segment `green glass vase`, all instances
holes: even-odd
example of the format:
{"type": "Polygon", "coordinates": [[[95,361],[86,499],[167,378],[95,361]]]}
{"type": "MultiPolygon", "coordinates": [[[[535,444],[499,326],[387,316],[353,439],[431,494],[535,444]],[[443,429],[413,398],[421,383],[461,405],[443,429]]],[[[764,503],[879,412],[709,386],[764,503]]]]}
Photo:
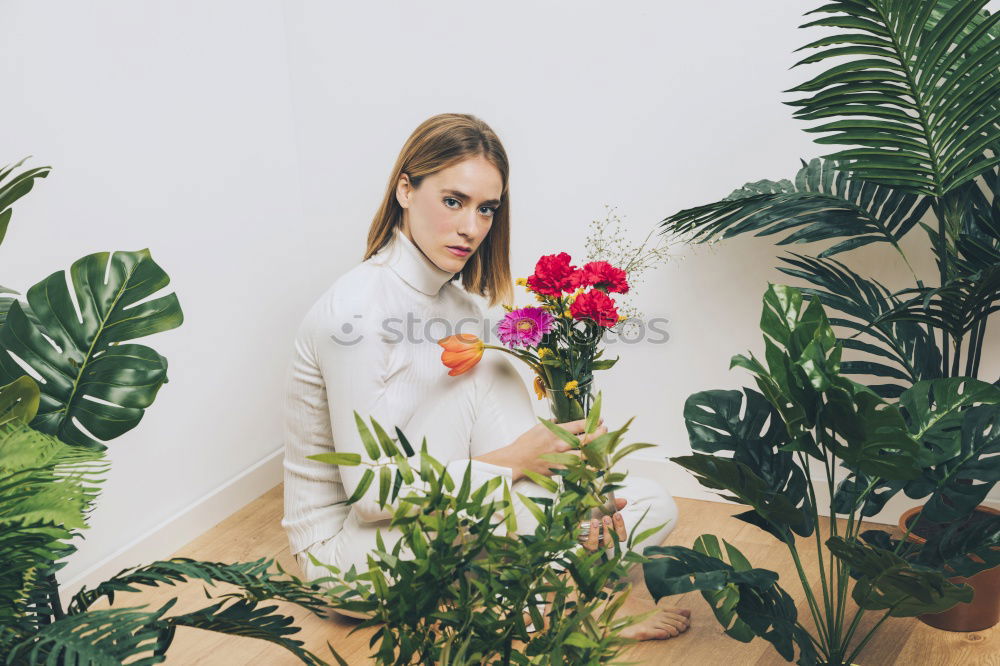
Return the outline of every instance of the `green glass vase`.
{"type": "MultiPolygon", "coordinates": [[[[593,378],[583,382],[579,383],[575,391],[569,393],[561,388],[545,388],[546,397],[553,423],[559,424],[586,419],[594,402],[593,378]]],[[[611,545],[604,542],[605,531],[602,523],[604,515],[613,515],[617,509],[614,492],[610,491],[605,494],[606,502],[601,506],[591,508],[590,520],[581,521],[580,532],[581,543],[587,539],[590,529],[590,521],[596,518],[599,522],[599,530],[598,547],[607,547],[611,545]]]]}

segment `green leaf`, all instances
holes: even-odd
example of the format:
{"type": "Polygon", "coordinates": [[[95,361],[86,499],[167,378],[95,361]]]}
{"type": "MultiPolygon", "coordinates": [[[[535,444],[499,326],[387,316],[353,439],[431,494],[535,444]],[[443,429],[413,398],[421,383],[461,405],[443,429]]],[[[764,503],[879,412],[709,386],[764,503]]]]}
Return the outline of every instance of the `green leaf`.
{"type": "Polygon", "coordinates": [[[525,469],[523,472],[529,479],[550,492],[554,493],[558,491],[558,486],[555,480],[550,477],[544,476],[530,470],[525,469]]]}
{"type": "MultiPolygon", "coordinates": [[[[719,590],[703,590],[702,595],[712,608],[716,618],[723,627],[726,634],[745,644],[754,638],[753,630],[736,616],[736,610],[739,600],[739,588],[734,582],[719,590]]],[[[727,557],[734,571],[748,571],[753,568],[743,555],[735,547],[723,540],[725,554],[719,540],[715,535],[700,535],[692,547],[696,551],[724,562],[727,557]]]]}
{"type": "Polygon", "coordinates": [[[961,447],[954,457],[939,467],[925,472],[924,483],[915,483],[908,485],[907,492],[919,493],[928,485],[933,484],[933,491],[920,513],[921,520],[945,525],[965,518],[978,506],[984,502],[1000,477],[1000,467],[997,456],[1000,452],[1000,405],[993,404],[971,407],[963,412],[960,434],[961,447]]]}
{"type": "Polygon", "coordinates": [[[379,447],[366,424],[355,409],[354,414],[356,426],[369,459],[376,462],[380,457],[379,447]]]}
{"type": "Polygon", "coordinates": [[[539,417],[539,421],[549,430],[563,441],[569,444],[574,448],[578,449],[580,446],[580,439],[573,435],[567,430],[561,427],[553,422],[543,418],[539,417]]]}
{"type": "Polygon", "coordinates": [[[961,449],[961,430],[965,411],[974,406],[1000,404],[1000,387],[976,379],[964,377],[956,377],[918,382],[900,396],[899,404],[903,411],[911,435],[924,446],[919,460],[923,466],[936,465],[957,456],[961,449]]]}
{"type": "Polygon", "coordinates": [[[888,480],[904,480],[916,478],[920,472],[917,462],[919,451],[918,444],[910,434],[898,407],[888,403],[866,388],[843,378],[838,378],[836,389],[829,392],[824,424],[839,436],[842,441],[831,440],[829,444],[848,469],[888,480]]]}
{"type": "Polygon", "coordinates": [[[306,457],[324,463],[334,465],[338,465],[357,466],[361,464],[361,458],[360,454],[352,453],[323,453],[306,456],[306,457]]]}
{"type": "Polygon", "coordinates": [[[563,642],[568,645],[586,649],[591,648],[597,648],[598,644],[591,639],[578,632],[573,632],[563,639],[563,642]]]}
{"type": "Polygon", "coordinates": [[[599,392],[592,405],[587,417],[585,430],[588,434],[596,431],[600,418],[602,398],[602,393],[599,392]]]}
{"type": "Polygon", "coordinates": [[[386,456],[391,457],[397,455],[398,451],[395,444],[378,422],[372,419],[372,423],[379,443],[386,456]]]}
{"type": "Polygon", "coordinates": [[[36,415],[40,400],[40,392],[37,384],[30,376],[25,375],[4,386],[0,387],[0,425],[17,420],[26,425],[32,421],[36,415]]]}
{"type": "MultiPolygon", "coordinates": [[[[644,549],[644,555],[650,559],[643,564],[646,584],[654,599],[696,590],[704,592],[718,592],[734,590],[733,594],[738,600],[731,610],[721,614],[722,619],[734,617],[743,623],[731,635],[739,640],[749,641],[750,632],[769,641],[786,660],[793,659],[795,645],[800,649],[801,663],[813,663],[816,657],[811,638],[798,623],[794,600],[777,585],[778,574],[764,569],[742,569],[745,559],[738,554],[736,558],[741,570],[715,557],[682,546],[651,546],[644,549]]],[[[723,628],[737,627],[734,623],[723,628]]]]}
{"type": "Polygon", "coordinates": [[[598,360],[594,361],[591,367],[592,370],[605,370],[611,368],[618,362],[619,358],[614,358],[616,359],[598,360]]]}
{"type": "Polygon", "coordinates": [[[25,370],[13,359],[17,356],[42,378],[39,410],[31,425],[71,444],[98,447],[136,426],[166,379],[167,360],[149,347],[125,342],[180,326],[184,318],[175,293],[145,300],[168,285],[169,277],[153,260],[147,249],[134,252],[94,253],[72,263],[69,278],[83,318],[81,323],[67,284],[65,271],[57,271],[27,291],[28,304],[38,323],[29,318],[19,302],[13,302],[0,333],[0,383],[8,383],[23,375],[25,370]]]}
{"type": "MultiPolygon", "coordinates": [[[[802,537],[811,534],[813,529],[805,475],[788,448],[789,436],[779,414],[763,395],[745,387],[742,394],[738,391],[712,390],[692,394],[685,403],[684,416],[691,446],[695,451],[707,453],[732,452],[732,460],[747,466],[762,480],[770,493],[783,496],[800,511],[805,522],[800,527],[802,537]]],[[[762,528],[784,540],[785,530],[774,530],[767,521],[753,511],[735,516],[762,528]]]]}
{"type": "Polygon", "coordinates": [[[539,524],[544,524],[546,519],[544,513],[535,501],[519,492],[516,493],[525,506],[539,524]]]}
{"type": "Polygon", "coordinates": [[[387,466],[382,466],[379,471],[379,506],[383,507],[386,505],[392,485],[392,470],[387,466]]]}
{"type": "Polygon", "coordinates": [[[504,519],[506,528],[509,535],[517,534],[517,523],[510,491],[510,487],[507,483],[503,483],[503,499],[505,503],[504,510],[504,519]]]}
{"type": "Polygon", "coordinates": [[[370,468],[364,469],[364,471],[355,491],[346,502],[348,504],[352,504],[362,499],[374,480],[374,471],[370,468]]]}
{"type": "Polygon", "coordinates": [[[799,509],[785,496],[772,490],[766,482],[746,465],[732,460],[698,453],[687,456],[675,457],[669,459],[695,474],[699,483],[708,488],[723,490],[730,494],[722,496],[751,506],[767,525],[766,530],[786,541],[789,528],[796,533],[805,536],[811,533],[812,520],[806,512],[799,509]]]}
{"type": "Polygon", "coordinates": [[[615,452],[611,459],[611,465],[614,466],[619,461],[635,451],[657,447],[657,444],[650,443],[637,442],[625,446],[615,452]]]}
{"type": "Polygon", "coordinates": [[[850,566],[853,574],[859,577],[851,596],[860,607],[870,610],[890,610],[890,615],[897,617],[908,617],[947,610],[959,602],[966,602],[972,600],[972,590],[969,586],[950,583],[942,573],[910,563],[892,552],[860,542],[849,542],[840,537],[832,537],[825,542],[832,554],[850,566]]]}

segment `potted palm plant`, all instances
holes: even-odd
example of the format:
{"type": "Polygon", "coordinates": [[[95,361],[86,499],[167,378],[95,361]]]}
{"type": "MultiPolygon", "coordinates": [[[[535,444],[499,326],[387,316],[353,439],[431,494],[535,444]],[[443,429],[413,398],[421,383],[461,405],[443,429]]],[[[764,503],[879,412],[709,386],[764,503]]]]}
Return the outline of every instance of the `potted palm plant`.
{"type": "MultiPolygon", "coordinates": [[[[934,396],[980,378],[987,323],[1000,306],[1000,60],[998,16],[985,11],[986,0],[930,0],[918,3],[881,0],[834,0],[808,13],[818,17],[804,24],[837,30],[800,48],[809,52],[796,66],[818,63],[833,65],[789,91],[805,95],[789,102],[797,119],[820,122],[806,130],[820,135],[816,143],[843,148],[803,164],[793,180],[750,182],[718,202],[683,210],[664,219],[663,230],[694,242],[707,242],[747,233],[782,236],[778,244],[823,242],[829,245],[815,256],[793,253],[781,259],[780,271],[805,281],[804,293],[815,296],[837,316],[830,321],[851,335],[842,342],[852,356],[841,364],[843,374],[867,378],[875,394],[893,400],[918,383],[934,396]],[[897,290],[859,274],[837,259],[858,247],[882,244],[910,270],[914,283],[897,290]],[[921,229],[937,267],[937,276],[918,277],[901,245],[902,238],[921,229]],[[923,383],[951,379],[952,383],[923,383]]],[[[984,453],[969,458],[955,430],[947,446],[926,445],[922,479],[880,483],[862,506],[863,515],[872,516],[900,489],[914,499],[931,498],[919,522],[902,526],[904,532],[958,531],[990,519],[978,517],[987,509],[965,500],[986,497],[982,490],[1000,475],[1000,460],[984,453]],[[947,479],[951,489],[945,495],[933,495],[947,479]]],[[[837,491],[842,506],[852,502],[857,489],[847,484],[837,491]]],[[[985,591],[972,604],[990,603],[994,625],[1000,612],[985,591]]],[[[978,622],[948,625],[955,630],[981,629],[978,622]]],[[[943,565],[926,554],[926,565],[943,565]]],[[[1000,576],[999,570],[972,582],[1000,576]]],[[[958,413],[973,406],[960,403],[958,413]]],[[[985,378],[995,386],[1000,378],[985,378]]]]}

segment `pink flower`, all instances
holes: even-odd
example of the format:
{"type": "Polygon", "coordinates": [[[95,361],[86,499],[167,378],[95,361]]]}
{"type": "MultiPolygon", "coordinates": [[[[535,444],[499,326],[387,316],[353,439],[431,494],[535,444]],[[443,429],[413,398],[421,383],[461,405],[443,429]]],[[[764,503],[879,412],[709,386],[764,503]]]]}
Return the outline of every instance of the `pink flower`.
{"type": "Polygon", "coordinates": [[[594,261],[586,264],[575,272],[573,276],[573,287],[580,287],[592,286],[607,293],[627,293],[629,288],[625,271],[604,261],[594,261]]]}
{"type": "Polygon", "coordinates": [[[500,322],[497,327],[497,332],[502,342],[509,347],[524,346],[537,346],[541,341],[544,335],[550,332],[554,325],[555,318],[544,309],[536,307],[527,307],[510,311],[500,322]]]}

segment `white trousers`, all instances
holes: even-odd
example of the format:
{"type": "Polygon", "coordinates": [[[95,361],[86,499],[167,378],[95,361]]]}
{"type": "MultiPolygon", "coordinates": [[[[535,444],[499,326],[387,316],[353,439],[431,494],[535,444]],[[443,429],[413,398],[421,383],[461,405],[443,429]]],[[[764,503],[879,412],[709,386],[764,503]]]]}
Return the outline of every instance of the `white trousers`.
{"type": "MultiPolygon", "coordinates": [[[[449,383],[446,391],[431,404],[424,405],[403,430],[415,448],[426,437],[431,455],[437,450],[468,450],[470,459],[507,445],[539,422],[526,386],[508,358],[498,353],[487,353],[476,367],[465,376],[443,378],[449,383]]],[[[367,555],[376,548],[376,533],[380,531],[387,547],[391,548],[402,535],[397,529],[389,527],[389,521],[361,524],[351,511],[339,533],[314,544],[295,556],[304,578],[311,580],[329,575],[329,571],[310,562],[306,552],[310,552],[320,561],[337,567],[344,573],[353,565],[360,573],[368,568],[367,555]]],[[[621,513],[629,534],[635,534],[637,524],[647,510],[638,531],[666,523],[660,529],[634,548],[639,552],[648,545],[659,545],[676,524],[678,514],[675,502],[659,483],[647,478],[629,475],[615,495],[628,501],[621,513]]],[[[527,478],[514,483],[511,488],[519,534],[533,534],[538,523],[514,491],[530,497],[552,497],[551,493],[527,478]]],[[[641,581],[641,568],[634,567],[629,576],[635,581],[641,581]]],[[[336,612],[354,617],[363,617],[346,611],[336,612]]]]}

